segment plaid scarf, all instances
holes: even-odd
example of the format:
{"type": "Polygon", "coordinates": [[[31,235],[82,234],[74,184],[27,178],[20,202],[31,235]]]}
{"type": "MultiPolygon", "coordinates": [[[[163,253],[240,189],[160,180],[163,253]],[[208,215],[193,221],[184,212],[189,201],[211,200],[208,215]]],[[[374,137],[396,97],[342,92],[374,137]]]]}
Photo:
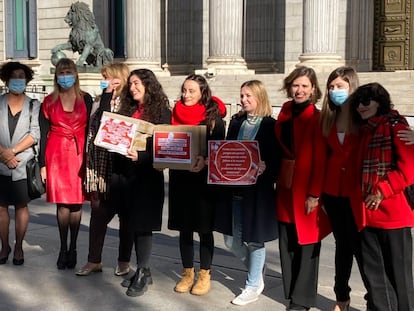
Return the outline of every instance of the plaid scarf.
{"type": "Polygon", "coordinates": [[[408,125],[405,119],[399,115],[397,111],[393,110],[386,115],[371,117],[361,130],[368,135],[363,135],[362,145],[367,147],[365,154],[363,155],[362,172],[362,189],[364,194],[375,194],[375,186],[384,176],[389,171],[395,167],[395,157],[393,154],[393,144],[392,127],[398,122],[408,125]],[[368,133],[373,133],[372,136],[368,133]]]}
{"type": "Polygon", "coordinates": [[[96,192],[102,194],[104,199],[108,199],[110,180],[112,173],[112,154],[103,148],[95,146],[94,140],[100,125],[100,113],[94,113],[91,118],[87,140],[86,172],[85,189],[87,193],[96,192]]]}

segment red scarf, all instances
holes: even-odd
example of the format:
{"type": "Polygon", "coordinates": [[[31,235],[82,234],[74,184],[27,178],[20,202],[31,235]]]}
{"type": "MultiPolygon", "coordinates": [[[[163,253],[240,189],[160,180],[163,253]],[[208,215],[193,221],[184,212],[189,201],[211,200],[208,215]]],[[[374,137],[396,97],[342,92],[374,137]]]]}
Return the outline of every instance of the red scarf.
{"type": "Polygon", "coordinates": [[[143,112],[144,108],[142,103],[139,103],[137,104],[138,108],[136,111],[135,110],[131,117],[133,118],[140,119],[141,119],[143,112]]]}
{"type": "Polygon", "coordinates": [[[210,97],[217,103],[219,111],[220,116],[223,118],[226,116],[227,112],[226,107],[223,101],[217,97],[215,96],[210,97]]]}
{"type": "Polygon", "coordinates": [[[173,109],[172,116],[172,125],[198,125],[204,121],[206,117],[206,109],[204,105],[200,103],[191,106],[187,106],[180,100],[176,102],[176,103],[173,109]]]}
{"type": "Polygon", "coordinates": [[[363,126],[361,130],[364,134],[361,143],[365,146],[367,146],[363,156],[362,171],[362,189],[364,194],[375,194],[377,190],[376,185],[385,174],[393,168],[395,158],[392,139],[393,139],[392,130],[393,124],[400,122],[408,125],[405,119],[398,114],[395,110],[391,110],[389,114],[380,116],[376,116],[369,119],[367,124],[363,126]]]}

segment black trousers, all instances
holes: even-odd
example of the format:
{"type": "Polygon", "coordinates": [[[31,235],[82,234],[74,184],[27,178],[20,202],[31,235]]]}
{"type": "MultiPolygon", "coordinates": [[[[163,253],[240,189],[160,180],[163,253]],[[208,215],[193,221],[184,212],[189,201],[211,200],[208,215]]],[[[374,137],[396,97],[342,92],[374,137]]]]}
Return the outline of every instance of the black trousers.
{"type": "Polygon", "coordinates": [[[414,295],[413,282],[412,259],[413,244],[411,228],[391,229],[384,229],[368,227],[361,231],[362,237],[361,241],[364,270],[367,276],[368,290],[372,296],[372,311],[414,311],[414,295]]]}
{"type": "Polygon", "coordinates": [[[279,222],[279,248],[281,260],[282,276],[285,296],[291,303],[300,305],[309,308],[316,305],[319,261],[321,242],[317,243],[305,245],[299,245],[295,224],[279,222]]]}
{"type": "MultiPolygon", "coordinates": [[[[209,270],[211,266],[214,252],[214,240],[213,233],[199,233],[200,243],[199,249],[200,259],[200,269],[209,270]]],[[[186,232],[180,231],[179,241],[180,251],[182,262],[184,268],[190,268],[194,267],[194,245],[193,232],[186,232]]]]}
{"type": "MultiPolygon", "coordinates": [[[[116,213],[115,209],[110,205],[108,200],[101,199],[99,203],[99,206],[91,207],[91,212],[89,236],[89,248],[88,261],[94,263],[100,263],[102,259],[102,251],[108,223],[112,220],[116,213]]],[[[123,262],[129,262],[134,241],[130,231],[129,233],[125,217],[119,217],[120,224],[119,227],[119,238],[118,261],[123,262]]]]}
{"type": "MultiPolygon", "coordinates": [[[[323,194],[322,199],[324,206],[331,224],[336,246],[335,249],[335,280],[334,289],[336,296],[336,300],[341,302],[349,300],[351,288],[349,286],[349,280],[351,275],[354,255],[358,265],[363,283],[367,288],[367,283],[365,273],[363,272],[361,246],[361,237],[355,222],[349,198],[345,197],[337,197],[323,194]]],[[[369,293],[366,297],[368,301],[368,305],[370,305],[369,293]]]]}

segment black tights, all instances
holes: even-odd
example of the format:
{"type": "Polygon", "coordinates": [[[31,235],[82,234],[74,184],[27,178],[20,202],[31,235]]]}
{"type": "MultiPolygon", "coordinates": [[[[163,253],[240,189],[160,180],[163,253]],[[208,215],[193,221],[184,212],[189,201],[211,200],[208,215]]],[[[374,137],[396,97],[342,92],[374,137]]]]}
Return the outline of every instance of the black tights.
{"type": "Polygon", "coordinates": [[[152,232],[134,232],[133,236],[134,238],[135,249],[137,261],[137,269],[142,268],[146,268],[148,267],[151,254],[152,250],[152,232]]]}
{"type": "Polygon", "coordinates": [[[68,247],[67,246],[68,231],[70,230],[70,243],[69,250],[76,250],[77,239],[79,231],[82,211],[82,204],[57,204],[57,219],[59,230],[61,246],[60,249],[62,251],[67,251],[68,247]]]}
{"type": "MultiPolygon", "coordinates": [[[[209,270],[211,266],[214,250],[214,239],[212,233],[199,233],[200,243],[200,250],[199,248],[200,256],[200,269],[209,270]]],[[[193,263],[194,257],[194,247],[193,232],[184,232],[180,231],[179,243],[182,262],[184,268],[191,268],[195,265],[193,263]]]]}

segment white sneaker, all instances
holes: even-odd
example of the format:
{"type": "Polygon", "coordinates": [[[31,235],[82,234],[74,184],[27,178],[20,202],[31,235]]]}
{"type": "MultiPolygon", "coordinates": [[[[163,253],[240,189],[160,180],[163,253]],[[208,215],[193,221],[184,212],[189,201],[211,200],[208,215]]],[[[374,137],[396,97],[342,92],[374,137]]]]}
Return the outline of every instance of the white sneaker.
{"type": "Polygon", "coordinates": [[[263,292],[265,284],[264,285],[264,280],[262,279],[261,278],[259,286],[256,291],[256,292],[258,296],[263,292]]]}
{"type": "Polygon", "coordinates": [[[258,298],[260,294],[258,294],[257,290],[252,289],[248,287],[246,287],[242,292],[242,293],[232,300],[232,303],[236,305],[242,306],[258,300],[258,298]]]}

